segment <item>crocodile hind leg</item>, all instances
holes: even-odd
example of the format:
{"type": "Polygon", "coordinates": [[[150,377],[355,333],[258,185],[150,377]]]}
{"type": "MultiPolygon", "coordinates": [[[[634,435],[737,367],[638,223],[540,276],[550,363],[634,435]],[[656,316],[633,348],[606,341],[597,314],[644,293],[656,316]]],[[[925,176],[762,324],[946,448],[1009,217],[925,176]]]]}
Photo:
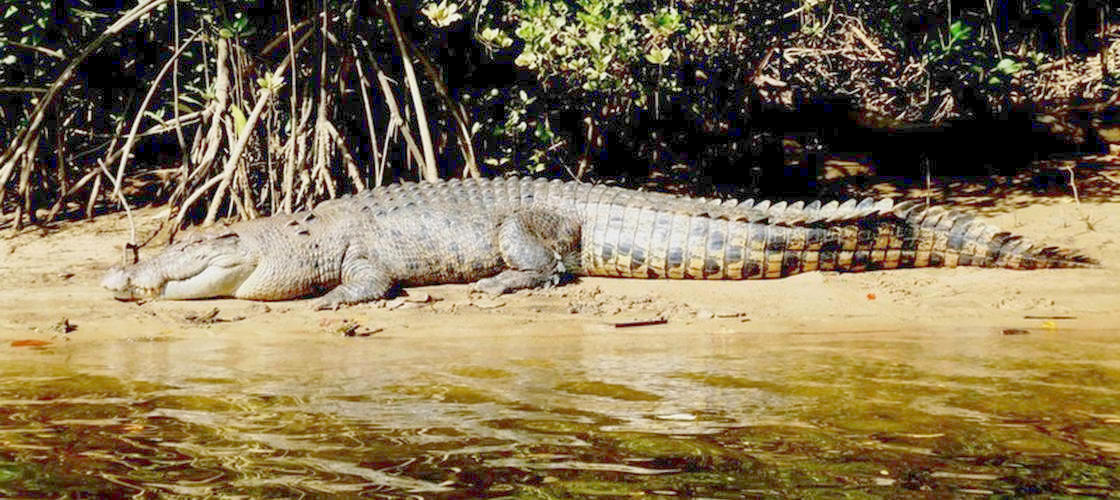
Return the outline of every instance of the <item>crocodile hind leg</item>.
{"type": "Polygon", "coordinates": [[[522,289],[547,287],[557,285],[578,257],[578,248],[580,237],[579,221],[563,216],[530,209],[519,211],[502,220],[498,229],[498,244],[505,267],[499,274],[476,282],[471,289],[494,295],[513,292],[522,289]]]}

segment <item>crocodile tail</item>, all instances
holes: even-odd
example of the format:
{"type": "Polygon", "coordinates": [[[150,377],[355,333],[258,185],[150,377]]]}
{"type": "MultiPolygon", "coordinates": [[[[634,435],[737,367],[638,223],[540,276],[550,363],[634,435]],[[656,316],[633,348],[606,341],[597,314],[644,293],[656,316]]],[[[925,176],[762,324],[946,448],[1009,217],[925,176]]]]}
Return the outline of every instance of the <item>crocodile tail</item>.
{"type": "Polygon", "coordinates": [[[1039,244],[1019,235],[1015,235],[978,219],[974,216],[936,206],[926,208],[920,201],[907,201],[894,206],[893,213],[906,222],[908,235],[903,240],[904,253],[913,252],[914,267],[959,266],[992,267],[1023,270],[1051,268],[1086,268],[1099,267],[1098,261],[1075,250],[1039,244]]]}

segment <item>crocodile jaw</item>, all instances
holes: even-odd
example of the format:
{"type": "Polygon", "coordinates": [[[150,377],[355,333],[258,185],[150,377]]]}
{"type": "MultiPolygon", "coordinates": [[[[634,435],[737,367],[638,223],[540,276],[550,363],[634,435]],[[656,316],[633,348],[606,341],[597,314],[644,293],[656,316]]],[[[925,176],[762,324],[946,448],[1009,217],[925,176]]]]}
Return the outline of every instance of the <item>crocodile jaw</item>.
{"type": "Polygon", "coordinates": [[[175,300],[238,296],[238,290],[257,268],[257,258],[238,247],[237,236],[227,234],[218,237],[206,236],[193,238],[170,246],[154,258],[127,266],[113,266],[101,281],[101,286],[113,292],[118,300],[128,301],[154,299],[168,299],[175,300]]]}
{"type": "Polygon", "coordinates": [[[138,269],[139,266],[115,267],[110,270],[101,281],[101,286],[113,292],[117,300],[128,301],[155,299],[163,299],[178,300],[236,296],[237,289],[252,273],[253,268],[246,266],[223,267],[214,265],[206,267],[196,274],[187,278],[177,279],[162,275],[150,269],[138,269]]]}

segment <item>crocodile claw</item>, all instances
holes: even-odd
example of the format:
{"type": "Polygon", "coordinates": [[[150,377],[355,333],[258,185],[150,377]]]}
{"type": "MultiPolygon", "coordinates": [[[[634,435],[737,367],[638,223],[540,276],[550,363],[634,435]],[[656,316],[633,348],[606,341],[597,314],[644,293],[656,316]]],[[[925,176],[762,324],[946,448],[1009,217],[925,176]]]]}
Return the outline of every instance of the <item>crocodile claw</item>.
{"type": "Polygon", "coordinates": [[[482,279],[470,285],[470,291],[475,292],[479,292],[493,296],[501,295],[510,291],[509,287],[505,283],[492,277],[490,278],[482,279]]]}
{"type": "Polygon", "coordinates": [[[317,311],[330,310],[339,310],[344,304],[340,301],[336,299],[332,299],[325,297],[320,297],[312,301],[312,309],[317,311]]]}

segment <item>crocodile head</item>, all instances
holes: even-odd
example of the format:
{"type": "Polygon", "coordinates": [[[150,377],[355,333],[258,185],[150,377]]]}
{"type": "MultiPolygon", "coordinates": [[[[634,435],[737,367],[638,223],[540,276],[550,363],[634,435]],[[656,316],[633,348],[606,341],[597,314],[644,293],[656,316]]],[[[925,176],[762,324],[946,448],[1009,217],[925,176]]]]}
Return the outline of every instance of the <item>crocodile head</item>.
{"type": "Polygon", "coordinates": [[[258,267],[258,258],[255,252],[245,246],[235,231],[190,234],[182,240],[171,245],[155,257],[128,266],[113,266],[101,281],[101,286],[113,292],[118,300],[167,299],[196,299],[218,297],[238,296],[238,291],[258,267]]]}

